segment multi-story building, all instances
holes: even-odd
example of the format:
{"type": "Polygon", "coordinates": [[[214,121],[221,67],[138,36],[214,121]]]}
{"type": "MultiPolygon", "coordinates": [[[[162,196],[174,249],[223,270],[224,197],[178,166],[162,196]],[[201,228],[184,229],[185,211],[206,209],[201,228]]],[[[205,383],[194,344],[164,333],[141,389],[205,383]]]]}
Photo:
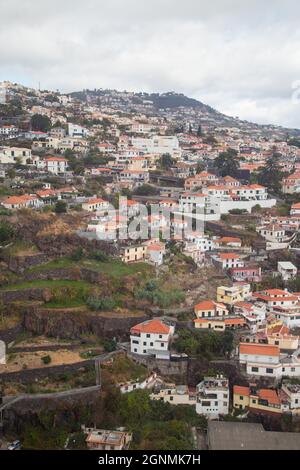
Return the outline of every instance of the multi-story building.
{"type": "Polygon", "coordinates": [[[273,314],[276,319],[282,321],[287,326],[291,328],[300,326],[300,306],[299,297],[298,293],[291,293],[287,290],[277,289],[270,289],[265,291],[253,293],[253,297],[265,303],[267,307],[267,311],[273,314]]]}
{"type": "Polygon", "coordinates": [[[86,137],[90,134],[89,133],[88,129],[78,125],[70,123],[68,123],[68,134],[70,137],[74,137],[81,138],[86,137]]]}
{"type": "Polygon", "coordinates": [[[237,267],[230,269],[230,275],[233,281],[240,282],[260,282],[262,278],[261,267],[259,266],[252,266],[248,265],[250,266],[237,267]]]}
{"type": "Polygon", "coordinates": [[[219,286],[217,289],[217,301],[222,302],[226,304],[231,306],[239,302],[243,301],[249,297],[251,292],[250,293],[251,286],[247,283],[235,283],[232,287],[224,286],[219,286]]]}
{"type": "Polygon", "coordinates": [[[197,385],[196,394],[197,392],[196,412],[203,415],[207,416],[209,419],[213,419],[217,418],[221,415],[227,415],[229,411],[229,384],[228,379],[222,376],[215,377],[205,377],[204,380],[197,385]]]}
{"type": "Polygon", "coordinates": [[[159,359],[169,359],[170,357],[169,345],[174,333],[174,326],[165,323],[158,319],[152,319],[139,324],[131,328],[130,333],[131,353],[137,354],[143,356],[153,356],[159,359]]]}
{"type": "Polygon", "coordinates": [[[297,171],[282,180],[282,192],[285,194],[295,194],[300,192],[300,172],[298,171],[297,171]]]}
{"type": "Polygon", "coordinates": [[[229,315],[229,311],[223,303],[218,303],[214,301],[210,300],[205,300],[196,305],[195,304],[194,311],[195,313],[197,318],[210,318],[221,317],[221,318],[229,315]]]}
{"type": "Polygon", "coordinates": [[[61,157],[57,157],[53,156],[54,157],[49,157],[44,160],[44,165],[49,173],[56,174],[56,175],[65,173],[68,167],[68,162],[65,158],[61,157]]]}
{"type": "Polygon", "coordinates": [[[250,411],[255,414],[268,414],[278,416],[282,414],[282,410],[281,401],[280,397],[278,393],[275,389],[267,389],[263,388],[259,389],[255,384],[251,384],[246,387],[242,386],[234,385],[233,390],[233,408],[242,410],[246,409],[250,411]]]}
{"type": "Polygon", "coordinates": [[[296,238],[296,233],[292,232],[288,233],[281,225],[273,223],[270,224],[256,227],[256,231],[265,239],[266,243],[266,250],[284,249],[289,247],[293,243],[296,238]]]}
{"type": "Polygon", "coordinates": [[[134,245],[128,246],[121,248],[121,260],[126,263],[132,263],[141,261],[145,260],[147,253],[147,247],[144,243],[140,245],[134,245]]]}
{"type": "Polygon", "coordinates": [[[297,268],[293,263],[289,262],[285,262],[281,261],[282,262],[278,262],[277,268],[279,273],[284,281],[287,281],[296,277],[297,275],[297,268]]]}
{"type": "Polygon", "coordinates": [[[284,380],[282,384],[281,393],[282,391],[282,401],[286,401],[288,404],[288,409],[292,414],[293,415],[300,415],[300,385],[298,384],[293,384],[287,380],[284,380]]]}
{"type": "Polygon", "coordinates": [[[212,259],[213,263],[218,267],[222,269],[227,270],[234,268],[244,267],[244,262],[239,254],[235,253],[218,253],[214,255],[213,254],[212,259]]]}

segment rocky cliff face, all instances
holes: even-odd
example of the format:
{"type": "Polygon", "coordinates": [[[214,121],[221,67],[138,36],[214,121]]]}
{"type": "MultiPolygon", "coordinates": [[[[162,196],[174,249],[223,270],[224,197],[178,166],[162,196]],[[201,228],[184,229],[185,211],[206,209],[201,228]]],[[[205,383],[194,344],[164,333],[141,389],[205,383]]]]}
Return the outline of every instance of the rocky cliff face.
{"type": "Polygon", "coordinates": [[[32,333],[60,338],[75,339],[87,334],[94,334],[100,337],[111,338],[116,338],[121,341],[128,340],[130,328],[134,325],[149,318],[142,312],[124,316],[114,312],[108,313],[96,313],[87,311],[83,309],[50,309],[37,307],[33,307],[24,314],[24,328],[32,333]]]}

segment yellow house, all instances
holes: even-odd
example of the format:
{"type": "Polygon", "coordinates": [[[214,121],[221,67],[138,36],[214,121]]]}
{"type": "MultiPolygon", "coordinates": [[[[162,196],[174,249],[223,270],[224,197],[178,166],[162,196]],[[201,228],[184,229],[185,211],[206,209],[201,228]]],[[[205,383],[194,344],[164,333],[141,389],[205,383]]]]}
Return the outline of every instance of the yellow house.
{"type": "Polygon", "coordinates": [[[123,247],[121,255],[121,260],[126,263],[131,263],[135,262],[142,261],[145,259],[147,251],[147,246],[145,245],[135,245],[131,246],[123,247]]]}
{"type": "Polygon", "coordinates": [[[197,318],[222,317],[229,315],[229,311],[223,303],[217,303],[211,300],[206,300],[201,302],[194,307],[194,311],[197,317],[197,318]]]}
{"type": "Polygon", "coordinates": [[[220,318],[214,317],[216,318],[198,318],[194,320],[194,327],[197,329],[211,329],[217,331],[224,331],[227,329],[231,329],[240,328],[244,326],[246,322],[245,319],[238,317],[228,317],[220,318]]]}
{"type": "Polygon", "coordinates": [[[276,390],[268,389],[256,389],[256,385],[251,385],[248,387],[244,387],[235,385],[233,388],[233,407],[236,409],[249,409],[252,413],[278,415],[282,413],[281,401],[276,390]]]}
{"type": "Polygon", "coordinates": [[[239,284],[231,287],[221,286],[220,285],[217,289],[217,302],[221,302],[226,304],[229,305],[233,305],[237,302],[243,301],[249,296],[250,292],[250,285],[248,284],[239,284]]]}

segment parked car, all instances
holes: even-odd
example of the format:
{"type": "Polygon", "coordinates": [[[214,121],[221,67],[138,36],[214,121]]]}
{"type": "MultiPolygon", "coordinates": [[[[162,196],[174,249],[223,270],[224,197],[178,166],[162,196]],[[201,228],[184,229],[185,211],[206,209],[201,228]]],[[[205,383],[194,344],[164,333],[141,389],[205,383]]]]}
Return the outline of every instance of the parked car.
{"type": "Polygon", "coordinates": [[[8,450],[20,450],[21,448],[21,442],[18,440],[13,441],[8,447],[8,450]]]}

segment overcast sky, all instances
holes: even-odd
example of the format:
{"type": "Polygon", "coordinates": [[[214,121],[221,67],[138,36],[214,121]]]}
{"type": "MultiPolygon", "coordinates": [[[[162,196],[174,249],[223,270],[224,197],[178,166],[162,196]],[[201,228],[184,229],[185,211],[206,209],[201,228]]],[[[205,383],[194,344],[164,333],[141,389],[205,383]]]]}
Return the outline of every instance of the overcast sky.
{"type": "Polygon", "coordinates": [[[56,89],[63,91],[72,91],[84,88],[111,88],[139,91],[178,91],[198,99],[227,114],[262,123],[271,123],[300,128],[300,74],[300,1],[294,0],[167,0],[0,0],[0,80],[7,79],[35,87],[41,82],[41,88],[56,89]],[[292,99],[293,90],[299,99],[292,99]]]}

